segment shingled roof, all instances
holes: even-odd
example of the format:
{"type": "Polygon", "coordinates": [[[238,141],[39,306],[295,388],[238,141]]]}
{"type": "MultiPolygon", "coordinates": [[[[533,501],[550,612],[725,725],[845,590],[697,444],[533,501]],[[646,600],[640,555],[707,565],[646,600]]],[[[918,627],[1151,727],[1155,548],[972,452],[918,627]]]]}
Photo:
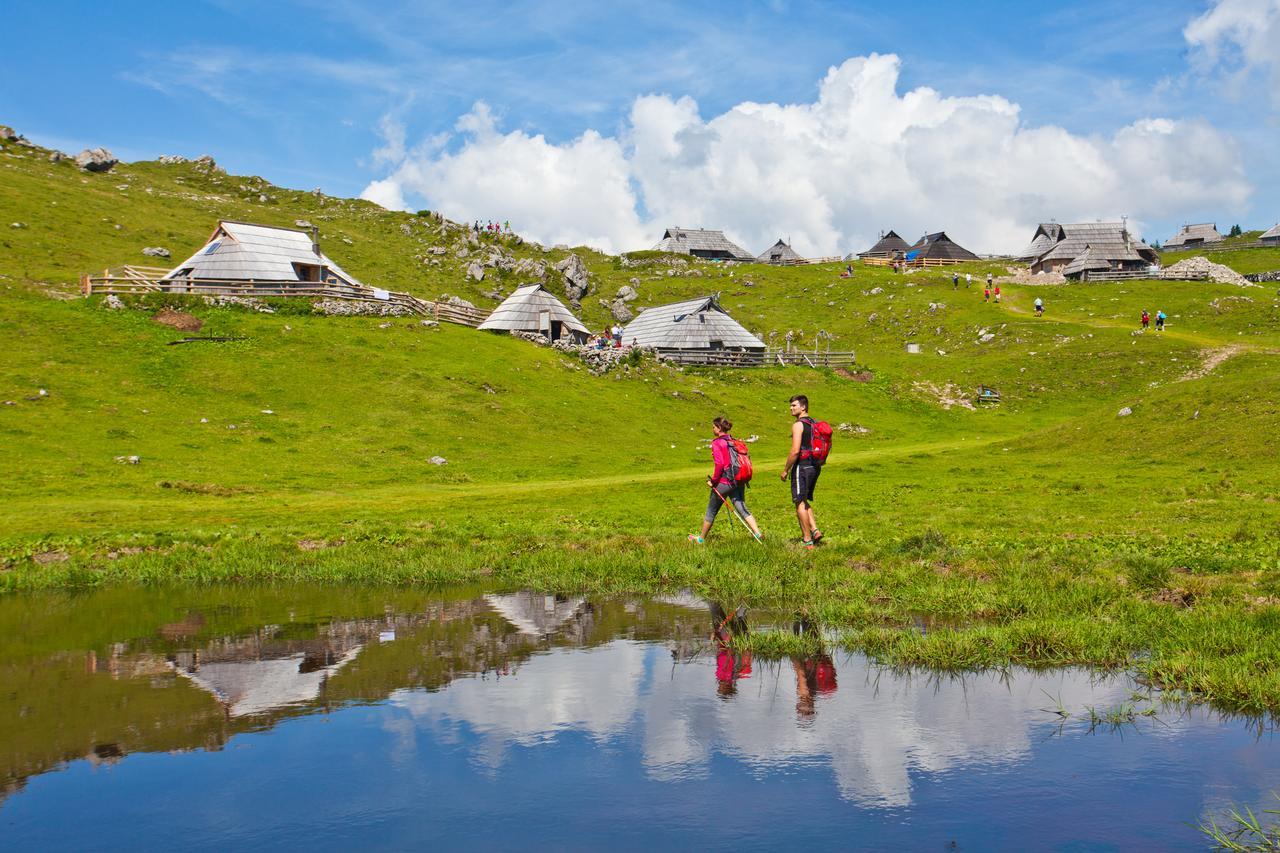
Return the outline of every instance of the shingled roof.
{"type": "Polygon", "coordinates": [[[1069,263],[1062,271],[1063,275],[1067,277],[1074,277],[1091,270],[1111,270],[1111,263],[1102,252],[1097,252],[1091,246],[1086,246],[1084,252],[1069,263]]]}
{"type": "Polygon", "coordinates": [[[730,316],[719,303],[716,295],[646,309],[623,330],[623,341],[629,345],[634,341],[641,346],[693,350],[711,349],[713,341],[725,349],[765,350],[765,344],[730,316]]]}
{"type": "MultiPolygon", "coordinates": [[[[1033,266],[1049,261],[1058,260],[1070,262],[1084,254],[1086,250],[1092,249],[1094,257],[1104,258],[1113,264],[1120,262],[1156,262],[1157,254],[1151,247],[1131,236],[1123,222],[1096,222],[1094,223],[1066,224],[1055,226],[1060,232],[1060,238],[1047,250],[1032,258],[1033,266]]],[[[1037,240],[1041,233],[1038,228],[1037,240]]],[[[1034,239],[1032,245],[1037,245],[1034,239]]]]}
{"type": "Polygon", "coordinates": [[[1205,243],[1214,243],[1223,241],[1224,237],[1216,230],[1216,224],[1210,223],[1184,225],[1173,238],[1165,242],[1165,248],[1182,246],[1192,244],[1197,245],[1205,243]]]}
{"type": "Polygon", "coordinates": [[[364,286],[321,252],[309,233],[293,229],[233,221],[223,219],[200,250],[166,274],[165,279],[188,278],[228,281],[335,281],[360,287],[364,286]],[[314,274],[319,267],[320,278],[304,277],[314,274]]]}
{"type": "Polygon", "coordinates": [[[891,229],[883,234],[875,245],[866,251],[858,254],[859,257],[891,257],[896,252],[904,252],[909,248],[909,244],[891,229]]]}
{"type": "Polygon", "coordinates": [[[782,263],[794,261],[801,261],[805,259],[797,253],[785,242],[780,237],[775,244],[760,254],[755,260],[762,263],[782,263]]]}
{"type": "Polygon", "coordinates": [[[1259,240],[1264,241],[1280,241],[1280,223],[1278,223],[1267,231],[1260,235],[1259,240]]]}
{"type": "Polygon", "coordinates": [[[655,250],[682,254],[691,254],[699,257],[751,261],[756,259],[747,252],[726,238],[721,230],[688,229],[677,226],[664,230],[663,238],[654,248],[655,250]]]}
{"type": "Polygon", "coordinates": [[[542,314],[546,313],[548,323],[560,322],[563,329],[584,337],[588,335],[587,327],[577,318],[553,295],[540,284],[530,284],[517,289],[494,310],[479,326],[480,330],[546,332],[550,330],[542,320],[542,314]]]}
{"type": "Polygon", "coordinates": [[[1016,258],[1023,260],[1032,260],[1038,258],[1047,251],[1063,237],[1063,227],[1057,223],[1052,222],[1038,224],[1039,225],[1031,243],[1016,258]]]}
{"type": "Polygon", "coordinates": [[[906,260],[935,259],[959,261],[970,260],[979,260],[978,256],[953,241],[943,232],[935,232],[924,236],[906,250],[906,260]]]}

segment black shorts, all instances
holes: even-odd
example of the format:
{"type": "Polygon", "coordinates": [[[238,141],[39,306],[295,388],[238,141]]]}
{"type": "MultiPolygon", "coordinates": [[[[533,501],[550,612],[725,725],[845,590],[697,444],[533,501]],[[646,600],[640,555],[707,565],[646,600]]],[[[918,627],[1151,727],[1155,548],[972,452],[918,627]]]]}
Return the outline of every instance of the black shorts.
{"type": "Polygon", "coordinates": [[[814,489],[822,468],[818,465],[801,463],[796,465],[792,469],[790,477],[792,502],[797,505],[803,502],[810,503],[814,500],[814,489]]]}

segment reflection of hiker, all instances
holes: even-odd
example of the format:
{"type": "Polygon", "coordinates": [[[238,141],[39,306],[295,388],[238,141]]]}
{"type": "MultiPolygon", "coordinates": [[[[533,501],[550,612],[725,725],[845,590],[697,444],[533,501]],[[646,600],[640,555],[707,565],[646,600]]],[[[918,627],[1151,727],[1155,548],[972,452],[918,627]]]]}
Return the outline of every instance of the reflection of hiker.
{"type": "Polygon", "coordinates": [[[758,525],[745,503],[745,487],[751,476],[749,457],[744,453],[745,445],[733,439],[730,434],[732,423],[722,416],[713,420],[713,438],[711,445],[714,469],[707,482],[711,491],[700,534],[689,534],[689,541],[699,544],[703,544],[722,505],[728,502],[758,540],[761,536],[758,525]]]}
{"type": "Polygon", "coordinates": [[[780,479],[791,481],[791,493],[802,535],[802,546],[811,550],[824,536],[818,529],[812,506],[815,485],[830,448],[831,429],[829,423],[816,421],[809,416],[807,395],[795,395],[790,400],[790,411],[795,419],[792,429],[792,444],[780,479]]]}
{"type": "Polygon", "coordinates": [[[741,678],[749,678],[752,672],[752,654],[748,651],[739,651],[734,648],[732,641],[735,636],[745,636],[748,632],[745,620],[745,607],[740,607],[732,614],[726,614],[723,607],[713,601],[709,606],[713,627],[713,638],[717,646],[716,670],[717,694],[727,697],[736,693],[736,681],[741,678]]]}
{"type": "Polygon", "coordinates": [[[1044,310],[1044,306],[1042,298],[1038,297],[1034,300],[1034,306],[1035,312],[1038,317],[1043,315],[1044,310]]]}
{"type": "MultiPolygon", "coordinates": [[[[834,693],[838,687],[835,667],[831,657],[819,647],[817,652],[801,657],[794,656],[790,658],[796,678],[796,708],[797,716],[801,721],[811,719],[815,714],[815,700],[818,695],[834,693]]],[[[797,617],[792,630],[799,636],[808,636],[816,641],[820,639],[816,628],[801,617],[797,617]]]]}
{"type": "Polygon", "coordinates": [[[1166,316],[1163,310],[1158,310],[1156,316],[1156,331],[1163,331],[1165,323],[1166,316]]]}
{"type": "Polygon", "coordinates": [[[1145,330],[1149,329],[1150,323],[1150,317],[1149,312],[1144,308],[1141,313],[1141,328],[1145,330]]]}

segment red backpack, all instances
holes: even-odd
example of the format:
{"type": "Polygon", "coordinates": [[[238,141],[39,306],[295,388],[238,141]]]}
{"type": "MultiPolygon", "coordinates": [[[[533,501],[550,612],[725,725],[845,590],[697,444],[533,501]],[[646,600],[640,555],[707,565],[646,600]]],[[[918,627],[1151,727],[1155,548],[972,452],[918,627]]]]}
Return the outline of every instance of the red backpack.
{"type": "Polygon", "coordinates": [[[830,424],[824,421],[815,421],[811,416],[800,419],[811,427],[810,449],[801,448],[800,458],[804,459],[812,459],[820,465],[825,463],[830,452],[832,442],[833,430],[830,424]]]}
{"type": "Polygon", "coordinates": [[[752,479],[753,473],[753,467],[749,455],[749,451],[745,442],[726,435],[726,444],[730,457],[729,474],[735,485],[744,485],[752,479]]]}

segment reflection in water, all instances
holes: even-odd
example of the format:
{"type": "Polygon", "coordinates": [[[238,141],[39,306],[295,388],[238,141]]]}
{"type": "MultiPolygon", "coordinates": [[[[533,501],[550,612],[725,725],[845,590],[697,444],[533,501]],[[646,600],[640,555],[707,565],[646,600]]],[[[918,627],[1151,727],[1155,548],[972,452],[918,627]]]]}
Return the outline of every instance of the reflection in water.
{"type": "MultiPolygon", "coordinates": [[[[456,752],[467,760],[450,792],[482,784],[509,808],[555,808],[561,796],[595,796],[588,767],[602,762],[614,777],[633,771],[625,795],[655,808],[691,781],[750,798],[754,786],[785,778],[802,783],[794,808],[830,796],[855,815],[908,809],[917,825],[958,813],[969,795],[1000,804],[1002,820],[1023,800],[1072,809],[1060,789],[1075,756],[1087,755],[1092,784],[1073,786],[1084,813],[1141,794],[1142,785],[1181,810],[1166,823],[1176,829],[1225,797],[1260,803],[1267,788],[1280,785],[1280,757],[1267,740],[1255,744],[1244,729],[1201,710],[1134,728],[1132,738],[1089,737],[1083,724],[1062,730],[1046,708],[1112,707],[1128,700],[1135,685],[1126,677],[1101,678],[1082,670],[954,676],[889,672],[862,658],[825,648],[818,628],[802,617],[734,610],[687,595],[644,601],[591,600],[529,592],[409,595],[384,605],[373,593],[358,601],[330,592],[299,603],[288,596],[255,609],[237,592],[206,592],[183,603],[135,590],[70,599],[0,600],[0,629],[19,639],[0,651],[0,743],[4,788],[0,812],[20,816],[44,803],[67,806],[51,772],[78,760],[128,769],[133,752],[172,753],[151,772],[162,773],[184,750],[218,751],[235,738],[263,732],[261,760],[221,755],[198,766],[215,775],[223,764],[288,787],[327,774],[362,774],[353,756],[373,755],[386,778],[379,790],[404,790],[404,802],[369,806],[409,821],[423,819],[421,786],[456,752]],[[780,660],[762,660],[741,649],[753,625],[791,631],[805,652],[780,660]],[[283,762],[265,745],[305,730],[305,717],[319,714],[345,726],[343,737],[315,735],[283,762]],[[544,790],[515,782],[531,773],[557,782],[544,790]],[[571,771],[581,748],[590,749],[590,763],[571,771]],[[50,782],[20,793],[36,777],[50,782]],[[1119,785],[1109,796],[1101,778],[1119,785]]],[[[133,776],[123,772],[93,783],[102,798],[133,776]]],[[[37,842],[39,821],[11,818],[27,842],[37,842]]],[[[178,773],[189,794],[201,794],[201,773],[178,773]]],[[[789,797],[771,785],[763,789],[785,809],[789,797]]],[[[769,813],[759,803],[742,825],[769,813]]],[[[764,833],[762,846],[786,840],[764,833]]]]}

